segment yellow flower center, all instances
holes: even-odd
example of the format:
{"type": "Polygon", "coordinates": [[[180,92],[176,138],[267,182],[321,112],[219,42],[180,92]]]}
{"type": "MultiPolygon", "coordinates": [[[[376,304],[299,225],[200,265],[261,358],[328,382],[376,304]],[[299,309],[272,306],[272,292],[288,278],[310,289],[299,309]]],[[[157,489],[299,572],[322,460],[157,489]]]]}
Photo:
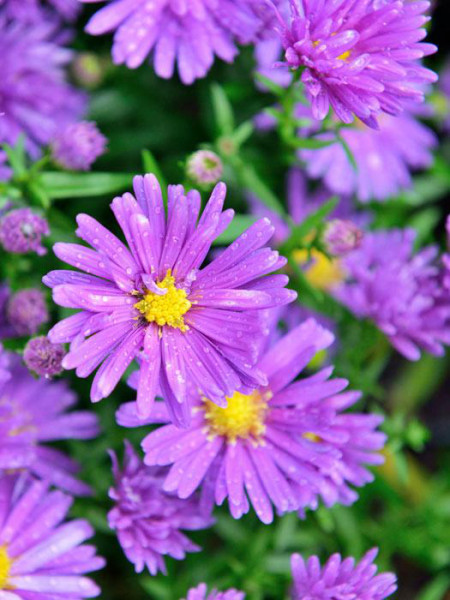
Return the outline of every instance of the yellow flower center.
{"type": "Polygon", "coordinates": [[[259,391],[255,390],[251,395],[245,395],[239,392],[235,392],[231,398],[227,398],[228,404],[227,408],[222,408],[207,399],[204,405],[205,417],[209,431],[210,438],[213,438],[218,435],[226,437],[229,443],[235,444],[237,438],[249,439],[258,444],[262,435],[265,431],[265,426],[264,422],[267,411],[267,402],[270,398],[270,393],[263,394],[259,391]]]}
{"type": "Polygon", "coordinates": [[[321,252],[315,249],[309,251],[305,249],[298,249],[293,252],[293,258],[300,266],[304,267],[306,277],[312,285],[322,290],[329,290],[343,281],[345,276],[340,264],[339,260],[335,258],[331,259],[321,252]]]}
{"type": "MultiPolygon", "coordinates": [[[[351,52],[351,50],[347,50],[337,57],[339,60],[343,60],[344,61],[350,56],[351,52]]],[[[321,42],[321,40],[317,40],[312,42],[314,47],[317,47],[321,42]]],[[[332,33],[334,34],[330,34],[333,36],[337,35],[336,33],[332,33]]]]}
{"type": "Polygon", "coordinates": [[[6,589],[6,586],[10,571],[11,567],[11,561],[9,557],[5,546],[0,546],[0,590],[6,589]]]}
{"type": "Polygon", "coordinates": [[[350,50],[349,50],[336,57],[341,60],[345,60],[349,57],[351,53],[350,50]]]}
{"type": "Polygon", "coordinates": [[[185,332],[187,328],[183,318],[187,311],[191,308],[192,304],[187,298],[187,294],[185,290],[175,286],[175,279],[172,275],[170,268],[162,281],[155,283],[161,289],[166,289],[167,293],[163,295],[159,295],[147,290],[144,296],[139,302],[134,305],[149,323],[155,322],[160,327],[167,325],[185,332]]]}
{"type": "Polygon", "coordinates": [[[307,432],[303,434],[303,438],[304,438],[312,442],[314,442],[316,443],[321,441],[321,438],[317,435],[311,432],[307,432]]]}

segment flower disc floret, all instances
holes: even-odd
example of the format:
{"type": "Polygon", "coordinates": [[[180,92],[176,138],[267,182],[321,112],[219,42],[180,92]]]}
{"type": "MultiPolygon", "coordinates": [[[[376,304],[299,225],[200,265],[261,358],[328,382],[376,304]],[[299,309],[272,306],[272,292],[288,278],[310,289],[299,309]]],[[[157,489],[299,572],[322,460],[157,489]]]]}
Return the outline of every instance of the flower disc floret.
{"type": "Polygon", "coordinates": [[[0,590],[4,589],[4,588],[9,577],[10,572],[11,568],[11,561],[8,554],[6,546],[0,546],[0,590]]]}
{"type": "Polygon", "coordinates": [[[175,281],[170,268],[162,281],[156,283],[157,288],[165,293],[157,293],[146,290],[142,299],[134,305],[145,318],[147,322],[156,324],[161,327],[167,325],[171,327],[186,331],[186,325],[183,317],[188,312],[192,305],[187,298],[187,294],[184,289],[176,287],[175,281]]]}
{"type": "Polygon", "coordinates": [[[217,436],[222,436],[232,443],[236,443],[236,438],[249,439],[258,444],[265,429],[264,421],[267,410],[267,402],[266,398],[270,398],[270,392],[264,394],[256,389],[252,394],[248,395],[239,392],[235,392],[231,398],[227,398],[227,407],[221,407],[207,400],[205,402],[203,408],[210,438],[217,436]]]}

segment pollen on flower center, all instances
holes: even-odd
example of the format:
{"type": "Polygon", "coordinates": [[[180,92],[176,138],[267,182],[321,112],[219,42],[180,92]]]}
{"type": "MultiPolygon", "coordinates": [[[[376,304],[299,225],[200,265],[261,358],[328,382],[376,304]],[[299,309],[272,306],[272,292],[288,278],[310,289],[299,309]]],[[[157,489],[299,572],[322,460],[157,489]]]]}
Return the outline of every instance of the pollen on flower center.
{"type": "Polygon", "coordinates": [[[300,266],[304,267],[305,275],[309,282],[314,286],[323,290],[329,290],[344,280],[345,275],[338,259],[334,258],[329,258],[323,253],[315,249],[309,251],[305,249],[298,249],[293,252],[293,258],[300,266]]]}
{"type": "Polygon", "coordinates": [[[175,286],[175,279],[172,275],[170,268],[163,280],[155,284],[161,289],[166,289],[167,293],[163,295],[158,295],[151,291],[147,291],[141,300],[135,304],[135,308],[142,314],[149,323],[155,322],[159,326],[167,325],[181,330],[186,332],[187,327],[183,318],[187,311],[191,308],[192,304],[187,298],[187,294],[185,290],[175,286]]]}
{"type": "Polygon", "coordinates": [[[239,392],[235,392],[231,398],[227,398],[228,404],[227,408],[222,408],[207,399],[204,405],[205,417],[211,438],[217,435],[226,437],[229,442],[235,443],[237,438],[250,439],[256,442],[260,441],[260,437],[265,431],[265,418],[267,411],[267,396],[256,390],[251,395],[245,395],[239,392]]]}
{"type": "Polygon", "coordinates": [[[0,546],[0,590],[4,590],[8,579],[11,567],[11,561],[9,557],[5,546],[0,546]]]}

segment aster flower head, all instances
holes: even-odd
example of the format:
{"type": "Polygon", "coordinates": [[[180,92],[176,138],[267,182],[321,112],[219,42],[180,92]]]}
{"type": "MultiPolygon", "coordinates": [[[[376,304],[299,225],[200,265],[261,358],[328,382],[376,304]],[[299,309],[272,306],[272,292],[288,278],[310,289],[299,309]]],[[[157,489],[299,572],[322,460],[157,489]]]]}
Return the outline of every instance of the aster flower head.
{"type": "Polygon", "coordinates": [[[28,341],[25,347],[23,358],[27,367],[38,375],[49,378],[62,373],[62,360],[65,354],[65,350],[63,344],[54,344],[45,336],[39,336],[28,341]]]}
{"type": "Polygon", "coordinates": [[[34,288],[23,289],[11,295],[8,294],[7,301],[5,305],[5,314],[8,332],[10,333],[4,337],[24,336],[36,334],[40,327],[49,320],[49,316],[44,295],[41,290],[34,288]]]}
{"type": "Polygon", "coordinates": [[[219,591],[214,589],[209,592],[205,583],[200,583],[196,588],[191,588],[188,592],[185,600],[245,600],[245,593],[241,591],[232,588],[225,591],[219,591]]]}
{"type": "MultiPolygon", "coordinates": [[[[360,398],[360,392],[344,391],[348,383],[345,379],[330,379],[332,366],[297,381],[293,381],[306,367],[317,352],[329,346],[333,340],[332,334],[310,319],[293,330],[267,351],[257,365],[267,375],[268,383],[247,395],[237,391],[229,398],[227,408],[218,406],[205,397],[200,397],[193,409],[192,423],[188,430],[182,431],[170,424],[164,425],[148,435],[142,443],[145,454],[145,463],[152,466],[172,465],[162,488],[169,492],[174,492],[181,498],[188,498],[199,486],[219,505],[227,499],[232,517],[239,518],[253,507],[261,522],[270,523],[273,518],[274,506],[278,514],[317,507],[320,496],[328,507],[337,502],[351,504],[358,496],[351,486],[362,486],[374,478],[364,464],[378,464],[383,461],[376,452],[384,445],[385,435],[376,431],[381,417],[355,413],[347,414],[343,411],[360,398]]],[[[118,414],[119,425],[139,426],[134,403],[123,405],[118,414]]],[[[167,423],[169,419],[163,404],[148,422],[167,423]]]]}
{"type": "Polygon", "coordinates": [[[195,184],[202,186],[206,186],[216,184],[220,179],[223,173],[223,165],[220,157],[214,152],[207,150],[200,150],[191,155],[188,159],[186,166],[186,173],[195,184]]]}
{"type": "Polygon", "coordinates": [[[50,234],[47,220],[28,208],[22,208],[9,211],[0,218],[0,245],[8,252],[19,254],[24,254],[30,252],[34,252],[41,256],[48,252],[42,244],[42,237],[50,234]]]}
{"type": "Polygon", "coordinates": [[[295,69],[302,69],[301,80],[305,87],[306,96],[311,103],[314,118],[322,120],[329,114],[330,105],[338,119],[346,123],[351,123],[355,116],[370,127],[377,128],[377,117],[381,112],[398,116],[402,111],[406,101],[423,101],[423,94],[417,87],[422,82],[434,82],[438,77],[419,63],[420,59],[437,51],[434,45],[420,42],[427,35],[423,26],[430,18],[422,14],[429,8],[430,2],[421,0],[346,0],[335,2],[328,2],[312,0],[290,0],[291,18],[287,24],[280,16],[282,42],[285,52],[285,63],[295,69]]]}
{"type": "Polygon", "coordinates": [[[107,140],[100,132],[95,122],[82,121],[77,123],[72,123],[57,133],[52,143],[52,155],[55,162],[67,169],[71,170],[88,171],[99,156],[105,153],[107,140]]]}
{"type": "MultiPolygon", "coordinates": [[[[172,78],[176,64],[183,84],[190,84],[196,79],[204,77],[212,66],[215,56],[229,63],[233,61],[237,53],[236,43],[247,44],[255,41],[261,29],[265,29],[268,12],[260,0],[242,0],[238,2],[231,0],[189,0],[181,2],[177,0],[158,0],[151,2],[144,0],[113,0],[92,17],[86,28],[87,32],[93,35],[99,35],[114,31],[114,42],[112,52],[113,59],[116,64],[125,64],[130,68],[138,68],[152,53],[155,72],[159,77],[172,78]]],[[[85,3],[93,0],[80,0],[85,3]]]]}
{"type": "Polygon", "coordinates": [[[71,600],[96,597],[101,593],[96,584],[85,575],[103,567],[105,563],[103,558],[96,556],[96,549],[92,546],[83,543],[94,534],[93,528],[85,519],[79,519],[67,522],[65,519],[72,503],[71,497],[59,491],[49,491],[47,483],[35,481],[31,479],[2,474],[0,478],[0,504],[2,511],[0,518],[0,597],[10,600],[47,600],[55,598],[66,598],[71,600]]]}
{"type": "Polygon", "coordinates": [[[75,477],[78,468],[77,464],[60,451],[48,446],[48,442],[70,439],[90,439],[96,436],[99,431],[96,415],[86,411],[68,411],[76,403],[76,396],[70,391],[65,382],[52,382],[45,379],[35,379],[23,365],[19,356],[8,353],[3,354],[7,360],[6,367],[9,377],[0,382],[0,469],[27,469],[35,476],[45,480],[74,494],[90,494],[90,488],[75,477]]]}
{"type": "Polygon", "coordinates": [[[37,22],[27,23],[20,19],[8,18],[6,10],[0,7],[0,54],[2,58],[0,84],[0,113],[4,113],[0,120],[0,141],[15,145],[20,135],[25,135],[25,148],[32,158],[39,156],[42,147],[50,143],[57,131],[69,123],[77,120],[85,110],[86,102],[85,96],[73,88],[65,81],[65,68],[72,58],[72,52],[55,42],[55,36],[59,29],[51,20],[43,19],[37,22]]]}
{"type": "Polygon", "coordinates": [[[334,256],[342,256],[354,250],[360,246],[362,240],[363,234],[362,230],[357,227],[352,221],[339,219],[332,219],[326,226],[323,235],[323,241],[329,253],[334,256]]]}
{"type": "Polygon", "coordinates": [[[395,575],[391,573],[381,573],[377,575],[377,568],[373,563],[378,551],[375,547],[363,557],[360,562],[355,564],[355,559],[350,557],[344,559],[338,554],[333,554],[322,568],[318,556],[312,556],[306,561],[298,554],[291,555],[291,563],[293,581],[292,600],[378,600],[383,600],[393,594],[397,588],[395,575]]]}
{"type": "Polygon", "coordinates": [[[347,277],[345,281],[334,290],[334,295],[358,317],[371,319],[388,338],[392,345],[409,360],[419,360],[422,349],[440,357],[444,352],[444,345],[450,344],[450,304],[448,300],[442,301],[441,271],[435,261],[437,254],[437,247],[427,247],[414,254],[415,231],[407,229],[403,230],[375,231],[366,234],[359,249],[355,250],[343,259],[347,277]]]}
{"type": "Polygon", "coordinates": [[[147,467],[138,456],[130,444],[126,441],[125,448],[124,468],[120,469],[116,456],[111,452],[115,485],[110,490],[109,494],[115,505],[108,515],[109,526],[116,531],[120,543],[129,561],[134,564],[136,572],[141,573],[146,567],[153,576],[159,571],[166,573],[164,557],[169,556],[178,560],[184,560],[186,553],[200,551],[199,547],[183,534],[181,530],[196,530],[208,527],[213,523],[210,516],[201,506],[198,498],[194,498],[184,501],[173,495],[163,491],[164,470],[160,468],[147,467]]]}
{"type": "Polygon", "coordinates": [[[174,422],[187,425],[190,417],[189,399],[191,382],[214,402],[224,405],[226,396],[241,388],[248,389],[265,383],[265,376],[255,368],[260,337],[266,333],[259,309],[290,303],[297,295],[284,288],[288,279],[283,275],[268,275],[287,263],[278,253],[263,247],[274,231],[268,219],[259,220],[204,268],[202,264],[214,239],[226,229],[234,215],[232,210],[222,211],[226,190],[224,183],[217,184],[200,217],[200,194],[194,189],[185,194],[183,186],[169,186],[167,218],[159,184],[153,174],[134,179],[135,198],[128,193],[113,200],[112,209],[124,233],[128,246],[88,215],[79,215],[77,235],[90,244],[93,249],[75,244],[57,243],[53,249],[60,259],[84,271],[80,273],[66,270],[50,272],[43,281],[52,288],[55,303],[82,311],[56,325],[48,334],[53,343],[72,342],[71,349],[62,362],[65,369],[75,368],[79,377],[86,377],[100,365],[92,386],[91,399],[97,402],[110,394],[129,365],[136,359],[140,362],[140,374],[137,386],[137,405],[142,417],[150,415],[155,395],[161,391],[174,422]]]}
{"type": "MultiPolygon", "coordinates": [[[[433,131],[418,120],[416,109],[406,111],[396,117],[384,115],[380,118],[380,130],[376,131],[360,123],[352,127],[343,128],[340,134],[350,150],[356,162],[356,169],[351,163],[341,143],[336,142],[320,149],[299,151],[299,157],[305,162],[308,175],[315,179],[322,179],[325,185],[334,193],[346,195],[355,195],[360,202],[367,202],[372,200],[383,201],[395,196],[402,190],[412,186],[411,171],[429,167],[433,161],[432,151],[437,145],[437,139],[433,131]]],[[[314,137],[323,141],[332,140],[332,134],[323,133],[314,137]]]]}

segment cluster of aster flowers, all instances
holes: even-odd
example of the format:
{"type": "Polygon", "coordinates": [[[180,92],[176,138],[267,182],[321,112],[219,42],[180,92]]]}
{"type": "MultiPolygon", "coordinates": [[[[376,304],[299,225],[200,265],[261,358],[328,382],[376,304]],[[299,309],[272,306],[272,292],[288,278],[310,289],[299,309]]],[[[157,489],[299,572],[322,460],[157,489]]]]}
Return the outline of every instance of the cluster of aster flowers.
{"type": "MultiPolygon", "coordinates": [[[[330,379],[332,368],[327,368],[294,382],[295,378],[308,364],[317,352],[331,344],[333,335],[311,319],[294,329],[265,353],[257,365],[268,382],[246,395],[236,390],[225,407],[218,406],[205,397],[200,395],[192,410],[192,421],[188,430],[181,430],[171,424],[164,425],[148,435],[142,443],[146,464],[153,466],[171,465],[163,486],[167,492],[174,492],[181,498],[187,498],[200,486],[212,489],[216,504],[222,504],[227,498],[232,517],[239,518],[253,507],[261,521],[269,524],[273,518],[273,506],[279,514],[317,508],[320,497],[328,507],[337,502],[349,504],[358,498],[351,486],[361,486],[373,479],[364,465],[383,462],[378,452],[384,445],[385,435],[375,430],[382,419],[374,415],[345,414],[344,410],[354,404],[360,397],[359,392],[344,391],[348,383],[345,379],[330,379]]],[[[118,422],[126,427],[140,424],[134,403],[119,409],[118,422]]],[[[161,404],[148,423],[167,423],[169,418],[167,410],[161,404]]]]}
{"type": "MultiPolygon", "coordinates": [[[[86,29],[91,35],[114,33],[113,61],[135,69],[151,56],[157,76],[171,79],[177,67],[181,81],[188,85],[207,74],[216,57],[232,63],[240,45],[254,44],[263,62],[283,49],[285,70],[274,76],[281,85],[303,85],[310,107],[298,106],[296,117],[308,123],[307,135],[329,143],[336,139],[321,128],[325,119],[340,130],[340,142],[296,153],[309,177],[324,181],[313,193],[300,169],[291,169],[288,182],[288,219],[270,211],[255,197],[248,198],[251,212],[260,218],[225,249],[210,254],[211,246],[233,221],[234,210],[224,208],[226,194],[221,157],[206,149],[188,157],[186,176],[204,190],[217,183],[203,207],[200,192],[176,184],[163,191],[154,174],[134,177],[132,193],[114,198],[111,207],[125,242],[88,214],[78,214],[76,234],[84,243],[56,243],[54,255],[74,269],[54,269],[43,278],[58,306],[73,311],[47,333],[27,340],[22,357],[0,347],[0,599],[11,600],[74,599],[97,597],[101,590],[85,575],[104,566],[94,547],[83,544],[94,532],[84,519],[65,522],[74,495],[89,495],[92,489],[78,478],[80,466],[51,443],[95,438],[100,428],[94,412],[73,409],[77,398],[65,383],[51,380],[65,369],[84,379],[96,371],[90,391],[93,403],[108,397],[133,367],[127,383],[136,390],[135,401],[124,403],[116,413],[118,424],[129,429],[151,425],[142,440],[143,459],[126,440],[123,467],[111,450],[113,482],[108,523],[136,572],[166,573],[166,557],[180,560],[201,549],[184,533],[211,527],[214,507],[226,504],[235,520],[253,510],[264,525],[291,511],[304,519],[309,510],[357,501],[357,490],[374,479],[370,467],[381,464],[386,435],[378,429],[384,418],[357,410],[361,392],[348,389],[348,380],[334,376],[332,364],[317,369],[317,357],[336,341],[324,320],[300,306],[289,306],[297,294],[288,288],[287,261],[276,249],[289,239],[291,226],[300,224],[336,192],[344,197],[322,227],[317,246],[294,248],[291,259],[302,269],[310,285],[334,296],[358,318],[370,318],[406,358],[417,361],[422,350],[441,356],[450,341],[450,258],[431,247],[413,253],[414,235],[410,230],[366,232],[367,217],[355,210],[350,198],[384,200],[411,184],[410,170],[430,165],[436,136],[416,119],[428,83],[437,77],[420,62],[437,48],[424,42],[427,0],[149,0],[111,0],[89,19],[86,29]],[[276,326],[281,318],[289,331],[282,336],[276,326]]],[[[85,171],[105,152],[107,141],[93,122],[82,121],[87,99],[67,82],[65,70],[72,57],[62,23],[75,21],[82,4],[105,0],[0,0],[0,143],[15,144],[24,135],[26,152],[35,160],[48,145],[54,163],[62,169],[85,171]]],[[[334,554],[322,568],[318,557],[292,556],[292,600],[385,600],[397,589],[393,573],[377,574],[374,548],[359,561],[334,554]]],[[[14,293],[3,283],[0,287],[0,340],[35,335],[50,318],[42,290],[26,288],[14,293]]],[[[45,255],[43,238],[49,235],[49,223],[32,209],[9,207],[0,214],[0,244],[5,253],[45,255]]],[[[219,592],[202,583],[186,592],[186,600],[244,600],[245,592],[234,588],[219,592]]],[[[0,180],[12,175],[0,150],[0,180]]]]}
{"type": "MultiPolygon", "coordinates": [[[[293,584],[290,596],[291,600],[385,600],[397,590],[396,577],[391,573],[381,573],[377,575],[377,568],[373,562],[378,552],[375,547],[363,557],[360,562],[355,564],[354,558],[350,557],[343,560],[339,554],[332,555],[322,568],[318,556],[311,556],[306,562],[298,553],[291,556],[291,564],[293,584]]],[[[239,590],[233,589],[222,591],[213,590],[208,593],[207,585],[203,583],[198,586],[189,590],[185,600],[245,600],[245,593],[239,590]]]]}
{"type": "Polygon", "coordinates": [[[260,219],[217,257],[202,269],[202,264],[214,239],[231,223],[233,210],[223,210],[226,189],[224,184],[218,184],[200,216],[200,195],[195,189],[185,193],[183,186],[169,186],[167,216],[159,183],[152,174],[134,179],[135,197],[128,193],[113,200],[112,209],[125,236],[128,247],[96,220],[86,215],[79,215],[77,235],[93,248],[75,244],[57,243],[54,249],[59,258],[86,273],[67,270],[53,271],[43,279],[53,290],[53,298],[59,305],[82,310],[57,324],[49,333],[50,340],[57,343],[71,343],[70,351],[63,360],[64,369],[75,368],[78,377],[86,377],[100,365],[91,388],[91,400],[97,401],[109,396],[130,364],[136,360],[140,368],[137,386],[137,407],[142,418],[150,415],[156,394],[161,390],[173,422],[188,426],[191,415],[192,380],[202,393],[212,401],[221,405],[238,389],[245,391],[266,384],[266,376],[254,366],[258,357],[259,337],[265,332],[260,309],[288,304],[297,295],[284,287],[289,279],[283,275],[268,275],[286,264],[286,260],[264,245],[274,232],[268,219],[260,219]]]}

